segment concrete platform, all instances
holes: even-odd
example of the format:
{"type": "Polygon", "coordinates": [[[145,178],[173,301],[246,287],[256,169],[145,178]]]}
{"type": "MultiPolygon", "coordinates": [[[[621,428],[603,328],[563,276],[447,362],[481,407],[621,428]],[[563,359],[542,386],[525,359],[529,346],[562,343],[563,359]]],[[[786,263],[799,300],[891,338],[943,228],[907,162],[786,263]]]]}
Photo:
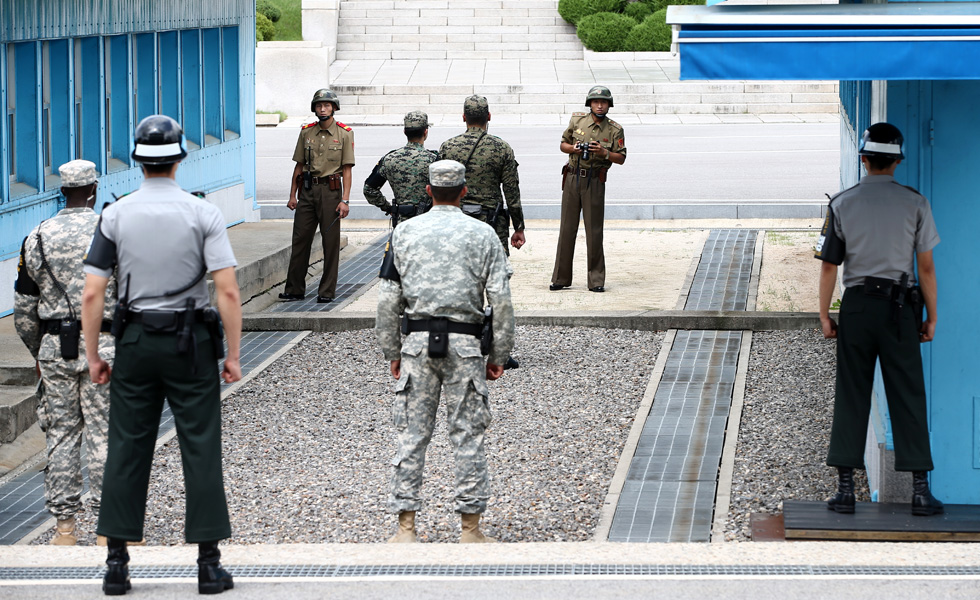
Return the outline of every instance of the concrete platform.
{"type": "Polygon", "coordinates": [[[785,501],[783,514],[786,539],[811,540],[897,541],[948,542],[980,541],[980,506],[952,504],[947,504],[943,514],[924,517],[912,515],[909,503],[856,503],[855,514],[841,514],[828,510],[826,502],[808,501],[785,501]]]}

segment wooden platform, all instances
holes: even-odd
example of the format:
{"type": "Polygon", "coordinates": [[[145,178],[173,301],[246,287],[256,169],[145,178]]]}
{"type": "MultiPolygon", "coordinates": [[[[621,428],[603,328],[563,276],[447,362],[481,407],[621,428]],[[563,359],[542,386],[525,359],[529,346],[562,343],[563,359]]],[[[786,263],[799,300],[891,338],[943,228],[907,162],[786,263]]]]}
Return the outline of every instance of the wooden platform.
{"type": "Polygon", "coordinates": [[[980,506],[970,505],[945,505],[945,514],[925,517],[912,516],[909,503],[858,503],[854,514],[846,515],[827,510],[826,502],[784,501],[784,516],[785,539],[812,540],[896,541],[950,541],[955,542],[980,541],[980,506]]]}

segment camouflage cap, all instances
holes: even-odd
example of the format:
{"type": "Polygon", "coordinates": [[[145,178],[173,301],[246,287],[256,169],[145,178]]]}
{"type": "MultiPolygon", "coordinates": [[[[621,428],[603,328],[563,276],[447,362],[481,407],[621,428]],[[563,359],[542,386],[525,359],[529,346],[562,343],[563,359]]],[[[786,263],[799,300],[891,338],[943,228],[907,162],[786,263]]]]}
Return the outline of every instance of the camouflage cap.
{"type": "Polygon", "coordinates": [[[64,164],[59,167],[59,171],[62,187],[83,187],[95,183],[97,179],[96,166],[93,162],[87,160],[77,159],[64,164]]]}
{"type": "Polygon", "coordinates": [[[485,97],[477,95],[471,95],[464,100],[463,111],[464,109],[464,115],[471,116],[481,117],[489,114],[489,108],[487,99],[485,97]]]}
{"type": "Polygon", "coordinates": [[[414,128],[423,129],[428,127],[427,114],[421,111],[411,111],[404,116],[404,128],[414,128]]]}
{"type": "Polygon", "coordinates": [[[465,166],[457,161],[451,160],[440,160],[429,164],[429,173],[430,185],[434,187],[441,187],[450,188],[465,185],[465,166]]]}

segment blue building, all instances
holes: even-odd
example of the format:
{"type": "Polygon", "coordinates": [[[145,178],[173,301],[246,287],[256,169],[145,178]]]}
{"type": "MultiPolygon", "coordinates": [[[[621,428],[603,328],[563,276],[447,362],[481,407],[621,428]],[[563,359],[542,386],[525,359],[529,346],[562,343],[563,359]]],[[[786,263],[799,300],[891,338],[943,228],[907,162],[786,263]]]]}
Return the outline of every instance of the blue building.
{"type": "MultiPolygon", "coordinates": [[[[980,375],[978,351],[980,280],[975,271],[980,251],[980,236],[975,228],[980,221],[980,110],[980,2],[892,2],[866,4],[672,7],[668,14],[681,55],[681,79],[840,79],[841,113],[841,188],[849,187],[859,180],[858,139],[869,123],[886,120],[898,126],[906,136],[905,159],[896,173],[896,179],[919,190],[930,200],[942,242],[933,250],[939,280],[937,337],[922,347],[935,469],[930,477],[934,495],[948,503],[980,504],[980,375]]],[[[892,442],[884,391],[878,375],[866,462],[873,495],[882,500],[909,501],[889,469],[892,442]]]]}
{"type": "Polygon", "coordinates": [[[255,0],[0,0],[0,158],[0,290],[0,317],[12,312],[12,288],[21,239],[35,226],[61,209],[59,166],[78,157],[94,162],[100,174],[96,211],[114,197],[136,190],[141,180],[140,167],[130,159],[135,125],[144,117],[158,112],[176,118],[185,130],[188,154],[178,172],[178,181],[185,189],[205,192],[209,200],[221,208],[228,225],[259,219],[255,195],[254,87],[255,0]]]}

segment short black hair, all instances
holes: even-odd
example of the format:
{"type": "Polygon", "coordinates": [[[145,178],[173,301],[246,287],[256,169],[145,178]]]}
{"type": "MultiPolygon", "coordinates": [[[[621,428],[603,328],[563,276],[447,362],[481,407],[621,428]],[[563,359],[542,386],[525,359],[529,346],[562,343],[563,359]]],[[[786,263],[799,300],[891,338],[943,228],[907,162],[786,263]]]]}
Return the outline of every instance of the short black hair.
{"type": "Polygon", "coordinates": [[[477,114],[475,113],[464,112],[464,117],[468,125],[477,126],[484,126],[488,123],[489,117],[489,112],[477,114]]]}
{"type": "Polygon", "coordinates": [[[464,186],[463,184],[458,186],[448,187],[442,187],[430,186],[431,192],[434,200],[440,202],[452,202],[457,199],[464,186]]]}
{"type": "Polygon", "coordinates": [[[881,171],[889,169],[898,159],[893,157],[874,154],[863,155],[868,161],[869,168],[876,171],[881,171]]]}
{"type": "Polygon", "coordinates": [[[174,163],[156,164],[146,163],[142,163],[142,167],[146,173],[153,175],[160,175],[168,173],[172,167],[174,163]]]}
{"type": "Polygon", "coordinates": [[[427,128],[421,127],[404,127],[404,133],[409,140],[417,139],[421,138],[424,134],[427,128]]]}

